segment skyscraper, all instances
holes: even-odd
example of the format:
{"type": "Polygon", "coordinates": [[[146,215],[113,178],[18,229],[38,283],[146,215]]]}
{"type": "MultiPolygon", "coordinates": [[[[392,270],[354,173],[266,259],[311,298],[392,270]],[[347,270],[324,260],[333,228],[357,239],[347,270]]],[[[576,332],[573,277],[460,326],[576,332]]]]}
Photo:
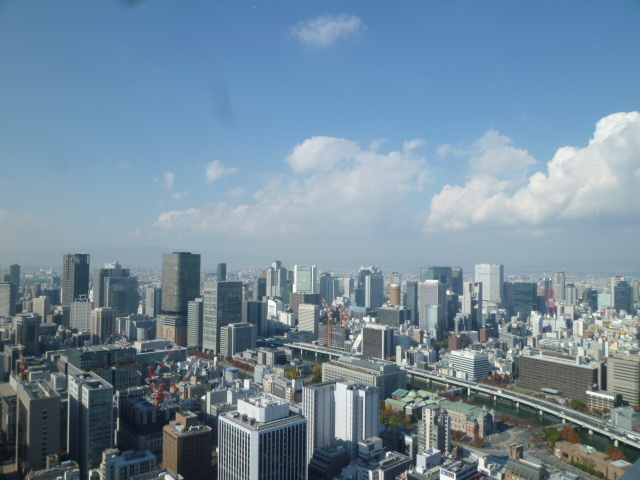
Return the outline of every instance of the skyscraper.
{"type": "Polygon", "coordinates": [[[418,282],[412,281],[407,281],[405,285],[405,292],[403,298],[403,303],[405,307],[411,310],[411,319],[413,325],[418,326],[419,322],[418,282]]]}
{"type": "Polygon", "coordinates": [[[219,417],[219,453],[218,476],[219,480],[256,480],[268,478],[294,480],[307,480],[307,419],[291,410],[288,402],[267,394],[259,395],[238,400],[238,411],[226,413],[219,417]]]}
{"type": "Polygon", "coordinates": [[[307,386],[303,386],[303,408],[302,413],[307,419],[307,461],[310,461],[313,456],[315,450],[331,443],[335,436],[335,405],[336,401],[335,397],[336,381],[330,381],[307,386]]]}
{"type": "Polygon", "coordinates": [[[105,291],[105,279],[108,277],[129,277],[130,273],[130,269],[122,269],[120,264],[116,261],[105,264],[104,268],[97,268],[94,270],[93,283],[93,302],[96,307],[110,306],[106,304],[105,291]]]}
{"type": "Polygon", "coordinates": [[[298,308],[299,309],[298,320],[298,331],[304,331],[313,333],[315,339],[317,339],[319,331],[318,329],[319,317],[319,312],[320,310],[318,305],[308,304],[300,304],[298,308]]]}
{"type": "Polygon", "coordinates": [[[226,263],[218,263],[217,268],[217,281],[226,281],[227,279],[227,267],[226,263]]]}
{"type": "Polygon", "coordinates": [[[319,293],[321,298],[330,306],[332,305],[335,298],[336,294],[334,287],[334,279],[331,273],[325,272],[320,275],[319,282],[319,293]]]}
{"type": "Polygon", "coordinates": [[[70,306],[72,302],[81,296],[89,294],[89,274],[90,254],[77,254],[65,254],[63,258],[63,267],[62,288],[61,301],[63,306],[70,306]]]}
{"type": "Polygon", "coordinates": [[[421,268],[421,282],[428,280],[437,280],[444,284],[446,289],[452,289],[452,284],[453,272],[452,267],[440,266],[425,266],[421,268]]]}
{"type": "Polygon", "coordinates": [[[482,283],[478,282],[464,282],[463,292],[462,313],[470,316],[470,323],[473,330],[478,330],[482,322],[482,302],[483,298],[482,291],[482,283]]]}
{"type": "Polygon", "coordinates": [[[90,331],[91,327],[91,312],[93,308],[93,302],[90,302],[86,295],[81,297],[73,301],[70,306],[70,319],[69,324],[71,328],[77,329],[80,331],[90,331]]]}
{"type": "Polygon", "coordinates": [[[40,296],[33,299],[33,312],[41,317],[43,323],[47,323],[47,318],[51,313],[51,306],[50,302],[49,297],[45,296],[40,296]]]}
{"type": "Polygon", "coordinates": [[[17,291],[17,287],[13,283],[7,282],[0,282],[0,316],[12,316],[16,314],[17,291]]]}
{"type": "Polygon", "coordinates": [[[370,308],[377,308],[382,306],[384,302],[384,279],[383,275],[372,275],[374,274],[365,276],[365,307],[370,308]]]}
{"type": "Polygon", "coordinates": [[[159,286],[150,285],[145,287],[145,313],[147,316],[154,317],[158,316],[161,312],[162,304],[162,290],[159,286]]]}
{"type": "Polygon", "coordinates": [[[203,327],[203,318],[204,320],[203,311],[204,300],[201,296],[191,301],[188,302],[187,328],[187,347],[202,347],[203,327]]]}
{"type": "Polygon", "coordinates": [[[242,282],[232,281],[226,281],[224,282],[206,282],[204,287],[203,312],[203,349],[209,353],[220,354],[220,331],[221,327],[234,323],[238,323],[242,322],[242,282]]]}
{"type": "Polygon", "coordinates": [[[446,285],[437,280],[427,280],[418,284],[418,296],[420,317],[419,324],[420,330],[435,336],[438,342],[443,339],[446,328],[446,285]]]}
{"type": "Polygon", "coordinates": [[[482,313],[486,314],[493,309],[497,309],[501,304],[503,296],[504,270],[503,265],[493,264],[479,264],[475,266],[475,281],[482,283],[482,313]]]}
{"type": "Polygon", "coordinates": [[[394,330],[387,325],[371,324],[364,324],[362,331],[362,353],[363,357],[370,357],[382,359],[385,359],[394,354],[393,352],[394,338],[394,330]]]}
{"type": "Polygon", "coordinates": [[[200,274],[201,258],[200,254],[193,254],[189,252],[174,252],[163,255],[162,284],[162,311],[170,315],[182,315],[186,316],[188,312],[188,302],[199,296],[200,292],[200,274]]]}
{"type": "Polygon", "coordinates": [[[116,333],[115,326],[115,310],[109,307],[93,308],[91,315],[91,326],[90,330],[92,339],[92,344],[97,345],[104,343],[113,338],[114,334],[116,333]]]}
{"type": "Polygon", "coordinates": [[[564,272],[557,272],[554,274],[553,285],[553,290],[554,296],[557,302],[562,303],[565,301],[565,297],[566,279],[564,272]]]}
{"type": "Polygon", "coordinates": [[[220,349],[222,357],[233,357],[236,353],[240,353],[256,347],[257,331],[257,327],[250,323],[241,322],[243,323],[234,323],[221,327],[220,332],[220,349]]]}
{"type": "Polygon", "coordinates": [[[312,294],[317,293],[317,269],[315,265],[309,266],[294,265],[294,276],[293,293],[301,293],[312,294]]]}
{"type": "Polygon", "coordinates": [[[18,264],[14,264],[9,266],[10,283],[14,284],[18,290],[16,291],[20,291],[20,265],[18,264]]]}
{"type": "Polygon", "coordinates": [[[83,478],[87,477],[89,469],[98,468],[102,459],[102,452],[113,445],[113,387],[106,381],[93,372],[86,373],[69,375],[68,446],[69,455],[78,462],[83,478]]]}
{"type": "Polygon", "coordinates": [[[350,452],[352,460],[357,458],[358,441],[379,435],[379,388],[348,380],[336,382],[335,399],[336,410],[335,419],[335,437],[344,440],[346,444],[346,449],[350,452]]]}
{"type": "Polygon", "coordinates": [[[284,298],[287,293],[286,289],[287,285],[288,273],[287,269],[283,267],[281,261],[276,260],[271,264],[273,265],[266,270],[266,295],[273,298],[274,297],[284,298]]]}

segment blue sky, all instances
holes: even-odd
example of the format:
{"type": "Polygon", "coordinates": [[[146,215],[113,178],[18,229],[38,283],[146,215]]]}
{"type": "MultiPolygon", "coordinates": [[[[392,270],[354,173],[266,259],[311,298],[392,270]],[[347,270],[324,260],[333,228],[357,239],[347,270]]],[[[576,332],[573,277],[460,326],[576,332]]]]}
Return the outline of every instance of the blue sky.
{"type": "Polygon", "coordinates": [[[123,264],[159,265],[162,251],[188,250],[202,253],[205,269],[225,260],[232,265],[259,265],[278,257],[288,265],[312,263],[329,267],[378,264],[389,269],[434,264],[504,263],[511,270],[581,270],[640,271],[636,256],[640,208],[640,110],[639,2],[354,2],[312,2],[106,1],[0,2],[0,253],[0,263],[59,263],[63,252],[91,252],[96,263],[118,258],[123,264]]]}

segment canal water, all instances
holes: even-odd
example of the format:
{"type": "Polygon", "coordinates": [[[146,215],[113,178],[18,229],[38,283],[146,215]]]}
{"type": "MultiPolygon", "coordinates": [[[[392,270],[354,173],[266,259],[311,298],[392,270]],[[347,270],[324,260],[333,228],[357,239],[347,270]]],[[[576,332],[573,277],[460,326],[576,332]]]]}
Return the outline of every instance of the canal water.
{"type": "MultiPolygon", "coordinates": [[[[535,418],[538,422],[539,426],[543,427],[556,424],[561,423],[561,419],[548,415],[540,415],[538,411],[530,410],[524,407],[518,409],[512,404],[495,401],[491,398],[475,394],[472,394],[470,398],[475,405],[480,406],[486,406],[495,410],[496,415],[505,414],[512,418],[524,420],[535,418]]],[[[587,429],[581,428],[576,430],[582,439],[583,444],[591,446],[601,452],[605,452],[607,446],[613,444],[613,440],[600,434],[589,435],[587,429]]],[[[430,387],[426,382],[416,379],[412,379],[410,383],[413,387],[435,392],[445,389],[441,384],[434,383],[430,387]]],[[[618,448],[624,453],[630,462],[635,462],[640,456],[640,450],[629,447],[621,443],[618,448]]],[[[462,397],[467,398],[466,392],[462,397]]]]}

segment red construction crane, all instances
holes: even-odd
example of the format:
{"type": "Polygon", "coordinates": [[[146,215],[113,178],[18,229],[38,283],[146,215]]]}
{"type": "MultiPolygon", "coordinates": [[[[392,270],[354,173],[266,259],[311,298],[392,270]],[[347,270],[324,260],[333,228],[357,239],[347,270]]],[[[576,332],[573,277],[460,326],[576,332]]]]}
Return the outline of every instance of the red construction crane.
{"type": "Polygon", "coordinates": [[[328,316],[327,331],[328,334],[327,347],[331,347],[332,343],[332,330],[333,316],[333,312],[329,307],[326,302],[324,298],[321,298],[321,302],[324,310],[326,311],[328,316]]]}
{"type": "Polygon", "coordinates": [[[20,379],[21,381],[25,381],[27,380],[28,370],[28,365],[26,361],[26,359],[23,355],[23,348],[21,344],[20,346],[19,352],[20,364],[19,371],[20,375],[20,379]]]}

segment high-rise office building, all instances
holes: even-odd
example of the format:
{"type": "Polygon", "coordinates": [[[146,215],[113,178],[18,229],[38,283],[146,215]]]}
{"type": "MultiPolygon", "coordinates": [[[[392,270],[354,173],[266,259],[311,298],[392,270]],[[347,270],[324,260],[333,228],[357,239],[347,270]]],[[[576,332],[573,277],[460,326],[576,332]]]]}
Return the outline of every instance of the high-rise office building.
{"type": "Polygon", "coordinates": [[[12,316],[16,314],[16,307],[18,292],[17,287],[13,283],[7,282],[0,282],[0,316],[12,316]]]}
{"type": "Polygon", "coordinates": [[[482,323],[482,283],[478,282],[464,282],[463,292],[462,313],[470,316],[470,322],[472,329],[477,331],[482,323]]]}
{"type": "Polygon", "coordinates": [[[115,327],[115,310],[109,307],[93,308],[91,315],[91,326],[90,330],[93,345],[101,344],[111,340],[116,332],[115,327]]]}
{"type": "Polygon", "coordinates": [[[560,303],[564,303],[565,299],[566,277],[564,272],[555,272],[553,279],[553,293],[556,301],[560,303]]]}
{"type": "Polygon", "coordinates": [[[418,326],[419,322],[418,282],[414,281],[407,281],[405,285],[405,292],[403,296],[403,305],[411,311],[411,318],[413,326],[418,326]]]}
{"type": "Polygon", "coordinates": [[[475,281],[482,284],[482,313],[486,314],[490,311],[498,308],[502,302],[504,278],[504,269],[503,265],[493,264],[479,264],[475,266],[475,281]]]}
{"type": "Polygon", "coordinates": [[[233,357],[236,353],[240,353],[246,350],[256,348],[257,331],[257,327],[250,323],[233,323],[220,328],[220,352],[223,357],[233,357]]]}
{"type": "Polygon", "coordinates": [[[336,381],[330,381],[307,386],[303,386],[303,393],[302,412],[307,420],[307,461],[309,462],[314,455],[314,451],[330,444],[335,439],[335,418],[336,400],[335,395],[336,385],[336,381]]]}
{"type": "Polygon", "coordinates": [[[288,272],[286,268],[282,267],[282,262],[277,260],[272,263],[272,266],[266,270],[266,296],[282,298],[284,300],[287,295],[287,288],[288,272]]]}
{"type": "Polygon", "coordinates": [[[346,379],[380,388],[380,394],[381,398],[389,398],[396,389],[401,388],[406,388],[407,380],[406,372],[393,362],[378,360],[363,360],[351,357],[338,357],[340,358],[323,364],[322,377],[323,382],[346,379]]]}
{"type": "Polygon", "coordinates": [[[217,281],[226,281],[227,279],[227,267],[226,263],[218,263],[217,268],[217,281]]]}
{"type": "Polygon", "coordinates": [[[68,451],[71,458],[75,459],[80,467],[83,478],[87,478],[88,470],[98,468],[102,460],[102,451],[112,447],[113,441],[113,395],[114,391],[113,386],[93,372],[73,374],[68,375],[69,388],[68,425],[68,451]]]}
{"type": "Polygon", "coordinates": [[[378,436],[379,428],[380,401],[378,388],[352,381],[337,381],[335,393],[336,398],[335,431],[335,436],[346,442],[346,449],[350,452],[352,460],[358,457],[358,442],[365,439],[378,436]]]}
{"type": "Polygon", "coordinates": [[[419,312],[420,317],[419,326],[421,330],[440,341],[444,339],[446,328],[446,310],[447,304],[446,289],[446,285],[437,280],[427,280],[418,284],[418,290],[419,312]]]}
{"type": "Polygon", "coordinates": [[[293,312],[297,316],[299,313],[299,304],[311,304],[319,306],[321,302],[320,298],[320,294],[291,293],[290,307],[293,312]]]}
{"type": "Polygon", "coordinates": [[[242,308],[242,322],[251,323],[257,327],[257,336],[266,336],[268,331],[267,316],[268,309],[267,308],[267,302],[261,301],[253,301],[249,300],[247,301],[243,301],[242,308]]]}
{"type": "Polygon", "coordinates": [[[374,274],[365,276],[365,307],[370,308],[380,308],[384,303],[384,279],[383,275],[372,275],[374,274]]]}
{"type": "Polygon", "coordinates": [[[72,328],[78,329],[80,331],[90,331],[91,327],[91,313],[93,309],[93,302],[89,301],[88,296],[81,296],[81,297],[73,301],[70,306],[70,310],[69,314],[70,318],[69,325],[72,328]]]}
{"type": "Polygon", "coordinates": [[[452,281],[451,288],[454,293],[460,296],[464,295],[463,294],[463,285],[464,281],[463,276],[463,271],[462,267],[452,267],[452,281]]]}
{"type": "Polygon", "coordinates": [[[618,352],[609,356],[607,362],[607,390],[612,393],[621,395],[623,402],[627,403],[633,407],[640,407],[640,356],[636,354],[632,354],[618,352]]]}
{"type": "Polygon", "coordinates": [[[203,311],[204,300],[201,296],[191,301],[188,302],[187,328],[187,347],[202,347],[203,337],[203,311]]]}
{"type": "Polygon", "coordinates": [[[42,470],[46,468],[46,460],[49,455],[61,455],[60,430],[61,398],[58,392],[45,380],[19,382],[17,383],[16,428],[17,456],[19,470],[23,475],[32,470],[42,470]]]}
{"type": "Polygon", "coordinates": [[[9,266],[10,283],[14,284],[19,292],[20,290],[20,286],[21,286],[20,282],[21,278],[20,273],[20,265],[18,264],[14,264],[9,266]]]}
{"type": "Polygon", "coordinates": [[[321,298],[330,306],[333,304],[334,300],[339,294],[339,279],[333,277],[332,273],[325,272],[320,275],[319,282],[319,293],[321,298]]]}
{"type": "Polygon", "coordinates": [[[445,285],[445,289],[451,289],[452,287],[453,270],[452,267],[439,266],[425,266],[421,268],[421,282],[425,282],[427,280],[437,280],[441,283],[445,285]]]}
{"type": "Polygon", "coordinates": [[[612,295],[613,305],[614,309],[618,312],[624,311],[628,313],[632,314],[632,292],[631,285],[625,280],[620,280],[613,288],[612,295]]]}
{"type": "Polygon", "coordinates": [[[176,413],[176,420],[165,426],[163,430],[163,466],[187,479],[200,480],[209,480],[212,475],[212,449],[213,441],[211,428],[199,423],[197,415],[188,410],[176,413]]]}
{"type": "Polygon", "coordinates": [[[266,478],[296,480],[307,480],[307,419],[291,410],[288,402],[267,394],[259,395],[238,400],[238,411],[226,413],[219,417],[219,451],[218,476],[219,480],[257,480],[266,478]]]}
{"type": "Polygon", "coordinates": [[[193,254],[189,252],[174,252],[163,255],[162,282],[162,312],[172,315],[182,315],[186,316],[188,312],[188,302],[194,299],[200,295],[200,274],[201,258],[200,254],[193,254]]]}
{"type": "Polygon", "coordinates": [[[315,265],[311,266],[306,266],[294,265],[294,276],[293,293],[312,294],[317,293],[317,269],[315,265]]]}
{"type": "Polygon", "coordinates": [[[402,304],[401,299],[401,290],[400,285],[396,283],[393,283],[389,285],[390,290],[389,304],[396,306],[400,306],[402,304]]]}
{"type": "Polygon", "coordinates": [[[314,335],[314,339],[317,339],[319,331],[318,329],[319,323],[319,312],[320,310],[318,305],[308,304],[299,304],[298,325],[298,330],[303,331],[310,332],[314,335]]]}
{"type": "Polygon", "coordinates": [[[105,264],[104,268],[97,268],[94,270],[93,281],[93,295],[92,299],[95,307],[102,307],[107,306],[105,292],[105,279],[109,277],[129,277],[130,273],[130,269],[123,269],[117,261],[105,264]]]}
{"type": "Polygon", "coordinates": [[[506,305],[512,315],[517,315],[524,319],[530,316],[532,311],[537,311],[537,284],[526,282],[504,282],[504,296],[506,305]]]}
{"type": "Polygon", "coordinates": [[[242,282],[232,281],[227,281],[223,282],[206,282],[204,287],[203,308],[203,349],[209,353],[220,354],[220,331],[221,327],[234,323],[238,323],[242,322],[242,308],[243,304],[242,291],[242,282]]]}
{"type": "Polygon", "coordinates": [[[370,357],[374,358],[385,359],[395,354],[394,349],[394,332],[392,328],[387,325],[373,324],[364,324],[362,331],[362,353],[363,357],[370,357]]]}
{"type": "Polygon", "coordinates": [[[26,314],[19,314],[14,317],[14,322],[16,334],[16,343],[23,346],[23,354],[26,356],[30,356],[39,354],[39,326],[41,322],[41,317],[34,313],[28,313],[26,314]]]}
{"type": "Polygon", "coordinates": [[[70,306],[72,302],[82,295],[88,296],[89,292],[89,274],[90,254],[77,254],[65,254],[63,258],[63,267],[62,288],[61,301],[63,306],[70,306]]]}
{"type": "Polygon", "coordinates": [[[33,299],[33,309],[32,307],[33,312],[41,317],[43,323],[47,323],[47,318],[51,313],[51,306],[49,298],[46,296],[40,296],[33,299]]]}
{"type": "Polygon", "coordinates": [[[141,475],[147,474],[157,469],[157,457],[149,450],[131,450],[121,453],[120,450],[114,448],[103,451],[103,458],[98,472],[100,476],[100,480],[126,480],[141,475]]]}
{"type": "Polygon", "coordinates": [[[147,316],[154,317],[160,315],[162,307],[162,289],[157,286],[150,285],[145,287],[144,296],[145,294],[145,313],[147,316]]]}

